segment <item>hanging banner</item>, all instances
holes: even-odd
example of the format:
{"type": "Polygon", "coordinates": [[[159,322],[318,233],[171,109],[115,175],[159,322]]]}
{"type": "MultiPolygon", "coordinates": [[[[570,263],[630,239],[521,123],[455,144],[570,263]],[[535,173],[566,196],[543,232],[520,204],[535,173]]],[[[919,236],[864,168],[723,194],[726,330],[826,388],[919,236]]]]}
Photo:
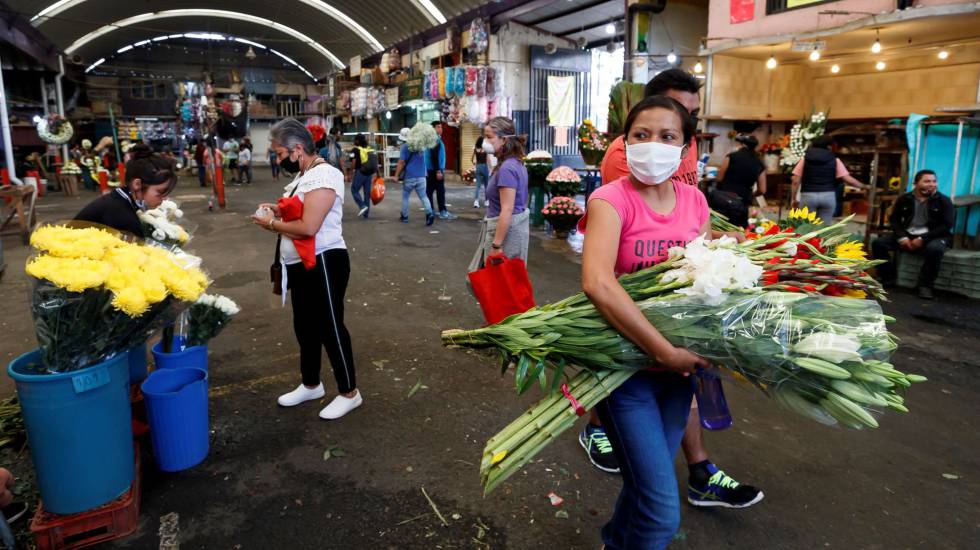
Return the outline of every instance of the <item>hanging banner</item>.
{"type": "Polygon", "coordinates": [[[752,20],[754,16],[754,0],[730,0],[730,24],[736,24],[752,20]]]}
{"type": "Polygon", "coordinates": [[[575,124],[574,115],[574,88],[575,78],[570,76],[547,76],[549,126],[570,127],[575,124]]]}

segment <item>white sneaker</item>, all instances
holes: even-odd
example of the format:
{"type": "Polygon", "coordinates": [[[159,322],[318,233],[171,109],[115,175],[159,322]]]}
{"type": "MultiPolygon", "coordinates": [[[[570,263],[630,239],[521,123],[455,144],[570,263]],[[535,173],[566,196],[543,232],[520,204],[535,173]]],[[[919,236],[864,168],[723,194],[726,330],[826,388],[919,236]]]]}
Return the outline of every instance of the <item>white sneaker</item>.
{"type": "Polygon", "coordinates": [[[475,200],[473,205],[475,209],[476,208],[480,208],[480,202],[479,200],[475,200]]]}
{"type": "Polygon", "coordinates": [[[357,215],[359,216],[363,216],[367,211],[368,213],[368,206],[361,207],[357,215]]]}
{"type": "Polygon", "coordinates": [[[278,397],[278,405],[285,407],[292,407],[307,401],[319,399],[326,395],[322,383],[312,390],[301,384],[294,390],[278,397]]]}
{"type": "Polygon", "coordinates": [[[320,418],[329,420],[338,419],[345,415],[362,404],[363,400],[359,391],[353,398],[349,398],[342,395],[339,395],[332,400],[330,404],[320,411],[319,416],[320,418]]]}

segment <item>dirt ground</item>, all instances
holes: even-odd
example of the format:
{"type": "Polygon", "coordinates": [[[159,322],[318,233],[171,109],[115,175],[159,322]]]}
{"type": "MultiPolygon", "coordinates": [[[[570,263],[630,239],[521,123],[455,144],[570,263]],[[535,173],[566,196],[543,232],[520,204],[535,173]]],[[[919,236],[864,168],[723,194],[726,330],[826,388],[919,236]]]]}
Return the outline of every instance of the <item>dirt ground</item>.
{"type": "MultiPolygon", "coordinates": [[[[400,187],[394,185],[369,220],[357,219],[352,199],[345,206],[344,233],[353,263],[346,312],[364,405],[341,421],[320,421],[316,402],[285,410],[277,406],[275,397],[299,383],[298,354],[289,310],[279,307],[267,281],[274,240],[247,219],[258,202],[275,198],[286,181],[272,183],[266,170],[257,170],[254,185],[228,188],[228,209],[209,214],[205,192],[189,177],[174,192],[195,232],[189,249],[203,257],[214,282],[212,291],[230,295],[243,311],[210,347],[211,452],[204,464],[178,475],[155,472],[147,451],[140,526],[134,536],[104,546],[137,549],[159,548],[161,516],[177,513],[176,535],[182,549],[355,548],[600,548],[599,529],[610,515],[621,480],[591,467],[571,430],[490,497],[481,494],[477,467],[484,442],[539,396],[535,389],[517,399],[511,377],[501,377],[495,359],[480,353],[443,349],[438,335],[442,329],[480,326],[483,316],[465,288],[465,270],[474,248],[482,212],[472,207],[472,188],[451,185],[449,196],[458,220],[427,226],[413,198],[410,224],[399,224],[400,187]],[[324,452],[333,445],[345,454],[324,461],[324,452]],[[549,505],[550,491],[566,499],[560,508],[549,505]]],[[[980,303],[949,294],[927,303],[899,290],[884,310],[900,319],[893,328],[904,340],[893,361],[898,369],[928,375],[930,382],[916,386],[907,401],[912,414],[887,414],[878,429],[857,432],[825,427],[778,409],[757,392],[734,388],[728,392],[735,426],[705,436],[713,460],[737,479],[763,488],[766,500],[746,510],[699,510],[684,504],[682,525],[672,549],[756,548],[974,548],[980,537],[980,410],[980,303]]],[[[5,363],[35,346],[28,307],[29,285],[22,268],[28,252],[15,236],[2,240],[8,269],[1,283],[0,357],[5,363]]],[[[579,290],[579,264],[567,244],[534,230],[528,264],[539,304],[559,299],[579,290]]],[[[43,198],[38,211],[45,222],[70,217],[95,195],[85,191],[77,200],[54,194],[43,198]]],[[[14,388],[6,376],[0,378],[0,395],[9,395],[14,388]]],[[[326,356],[323,381],[334,386],[326,356]]],[[[678,461],[678,480],[686,483],[686,468],[678,461]]]]}

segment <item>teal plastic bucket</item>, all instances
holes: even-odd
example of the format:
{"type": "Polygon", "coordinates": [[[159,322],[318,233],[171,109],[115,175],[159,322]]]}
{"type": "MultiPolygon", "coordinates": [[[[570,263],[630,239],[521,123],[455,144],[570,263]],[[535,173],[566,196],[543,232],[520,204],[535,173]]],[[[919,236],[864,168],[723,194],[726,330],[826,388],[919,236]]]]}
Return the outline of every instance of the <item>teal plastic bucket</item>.
{"type": "Polygon", "coordinates": [[[8,375],[15,381],[36,473],[37,483],[46,511],[61,515],[73,514],[95,508],[114,500],[129,489],[133,481],[135,468],[129,392],[129,374],[128,353],[121,353],[102,363],[76,371],[58,374],[38,374],[42,360],[38,350],[19,356],[8,365],[8,375]]]}
{"type": "Polygon", "coordinates": [[[146,351],[146,344],[144,343],[128,350],[128,356],[129,372],[130,376],[129,381],[130,384],[138,384],[145,380],[147,376],[148,365],[146,351]]]}
{"type": "Polygon", "coordinates": [[[157,343],[152,347],[152,351],[154,358],[155,369],[197,368],[208,372],[208,350],[207,345],[193,346],[180,351],[180,347],[183,343],[183,338],[179,336],[175,336],[173,340],[172,352],[166,354],[162,350],[162,341],[157,343]]]}
{"type": "Polygon", "coordinates": [[[146,406],[155,459],[160,470],[170,472],[184,470],[197,465],[205,459],[209,450],[208,395],[208,373],[202,369],[192,368],[155,369],[141,386],[146,406]]]}

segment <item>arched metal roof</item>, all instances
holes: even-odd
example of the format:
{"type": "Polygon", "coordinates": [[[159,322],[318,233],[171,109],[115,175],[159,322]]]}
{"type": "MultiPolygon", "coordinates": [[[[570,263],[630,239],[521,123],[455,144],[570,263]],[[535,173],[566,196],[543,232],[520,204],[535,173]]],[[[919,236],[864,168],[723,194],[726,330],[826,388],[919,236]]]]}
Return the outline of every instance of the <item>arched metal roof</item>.
{"type": "Polygon", "coordinates": [[[319,76],[346,64],[352,56],[371,54],[481,5],[494,3],[490,0],[235,0],[168,0],[164,1],[78,0],[8,0],[8,4],[64,50],[80,55],[89,63],[109,54],[135,36],[150,37],[172,32],[210,30],[267,43],[294,59],[319,76]]]}

